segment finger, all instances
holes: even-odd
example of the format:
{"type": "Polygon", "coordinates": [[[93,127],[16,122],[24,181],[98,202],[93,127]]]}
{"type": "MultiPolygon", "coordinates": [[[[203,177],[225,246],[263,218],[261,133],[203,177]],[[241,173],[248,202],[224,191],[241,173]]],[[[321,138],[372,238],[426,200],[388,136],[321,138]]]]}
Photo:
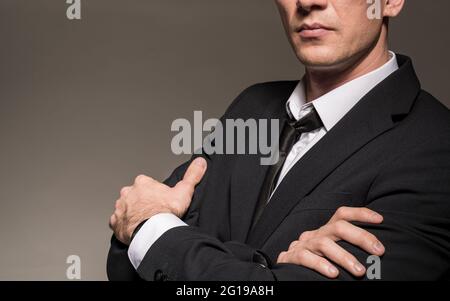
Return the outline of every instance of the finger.
{"type": "Polygon", "coordinates": [[[325,257],[343,268],[352,274],[358,277],[364,276],[366,271],[365,267],[351,254],[344,249],[331,239],[327,238],[319,238],[321,239],[316,239],[309,242],[312,251],[317,254],[325,257]]]}
{"type": "Polygon", "coordinates": [[[317,230],[313,230],[311,231],[305,231],[300,235],[298,240],[301,241],[306,241],[317,236],[319,231],[317,230]]]}
{"type": "Polygon", "coordinates": [[[123,205],[122,203],[122,199],[118,199],[117,201],[116,199],[115,205],[114,207],[116,211],[119,210],[121,210],[123,205]]]}
{"type": "Polygon", "coordinates": [[[351,222],[358,222],[378,224],[383,222],[383,216],[372,210],[367,208],[340,207],[333,216],[328,223],[333,223],[339,220],[345,220],[351,222]]]}
{"type": "Polygon", "coordinates": [[[110,217],[109,222],[109,228],[112,230],[114,230],[115,226],[117,222],[117,219],[115,214],[114,214],[110,217]]]}
{"type": "Polygon", "coordinates": [[[127,186],[123,187],[120,191],[120,196],[122,197],[126,197],[131,190],[133,188],[129,186],[127,186]]]}
{"type": "Polygon", "coordinates": [[[384,255],[385,249],[382,243],[378,240],[376,236],[369,232],[346,221],[341,220],[333,224],[328,224],[324,226],[321,230],[323,236],[327,236],[331,235],[339,239],[339,240],[343,240],[360,248],[370,254],[379,256],[384,255]]]}
{"type": "Polygon", "coordinates": [[[339,270],[326,259],[316,254],[315,254],[304,248],[297,248],[297,249],[280,254],[278,263],[288,263],[293,264],[300,265],[313,270],[329,278],[336,278],[339,274],[339,270]]]}
{"type": "Polygon", "coordinates": [[[133,184],[134,187],[139,186],[146,186],[152,183],[157,182],[156,180],[151,177],[141,174],[136,177],[133,184]]]}
{"type": "Polygon", "coordinates": [[[287,251],[284,251],[280,253],[277,259],[277,263],[288,263],[287,261],[287,257],[286,257],[288,253],[287,251]]]}
{"type": "Polygon", "coordinates": [[[297,240],[295,241],[293,241],[290,245],[288,249],[288,251],[294,249],[296,245],[297,245],[301,242],[297,240]]]}
{"type": "Polygon", "coordinates": [[[207,167],[207,163],[205,159],[201,157],[198,157],[190,164],[187,170],[184,175],[183,180],[183,182],[185,182],[193,186],[195,186],[200,182],[204,175],[206,171],[207,167]]]}

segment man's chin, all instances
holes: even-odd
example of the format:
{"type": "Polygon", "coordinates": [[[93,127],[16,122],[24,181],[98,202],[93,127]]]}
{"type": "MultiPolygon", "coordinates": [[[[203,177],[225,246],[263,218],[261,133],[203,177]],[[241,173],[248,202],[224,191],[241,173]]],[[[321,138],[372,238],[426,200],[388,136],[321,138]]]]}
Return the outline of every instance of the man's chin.
{"type": "Polygon", "coordinates": [[[336,53],[336,50],[320,47],[310,47],[310,49],[299,51],[297,52],[297,56],[301,63],[306,67],[324,68],[331,67],[338,65],[341,61],[339,57],[336,53]]]}

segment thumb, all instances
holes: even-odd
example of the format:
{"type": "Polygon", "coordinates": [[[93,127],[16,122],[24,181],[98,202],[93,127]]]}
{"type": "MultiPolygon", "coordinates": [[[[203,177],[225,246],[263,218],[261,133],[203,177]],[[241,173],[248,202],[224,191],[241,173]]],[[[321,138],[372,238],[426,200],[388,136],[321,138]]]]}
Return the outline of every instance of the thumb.
{"type": "Polygon", "coordinates": [[[201,157],[198,157],[192,162],[186,171],[183,178],[183,182],[187,183],[193,186],[196,186],[202,179],[206,171],[207,167],[207,163],[205,159],[201,157]]]}

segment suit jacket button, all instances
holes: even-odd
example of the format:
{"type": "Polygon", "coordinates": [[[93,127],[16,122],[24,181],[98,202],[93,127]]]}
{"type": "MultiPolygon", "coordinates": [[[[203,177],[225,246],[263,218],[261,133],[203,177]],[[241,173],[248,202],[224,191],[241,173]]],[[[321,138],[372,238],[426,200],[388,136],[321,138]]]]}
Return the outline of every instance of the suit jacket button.
{"type": "Polygon", "coordinates": [[[157,270],[155,273],[154,278],[154,280],[159,282],[160,281],[164,281],[163,279],[165,276],[161,270],[157,270]]]}

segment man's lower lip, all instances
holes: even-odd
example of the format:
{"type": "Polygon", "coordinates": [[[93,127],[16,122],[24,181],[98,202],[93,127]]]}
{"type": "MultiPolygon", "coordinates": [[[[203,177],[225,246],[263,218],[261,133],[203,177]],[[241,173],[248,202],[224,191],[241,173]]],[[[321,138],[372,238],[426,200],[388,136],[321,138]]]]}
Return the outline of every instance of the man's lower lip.
{"type": "Polygon", "coordinates": [[[319,29],[303,30],[299,32],[299,35],[303,38],[316,38],[321,37],[325,35],[330,32],[330,30],[322,28],[319,29]]]}

